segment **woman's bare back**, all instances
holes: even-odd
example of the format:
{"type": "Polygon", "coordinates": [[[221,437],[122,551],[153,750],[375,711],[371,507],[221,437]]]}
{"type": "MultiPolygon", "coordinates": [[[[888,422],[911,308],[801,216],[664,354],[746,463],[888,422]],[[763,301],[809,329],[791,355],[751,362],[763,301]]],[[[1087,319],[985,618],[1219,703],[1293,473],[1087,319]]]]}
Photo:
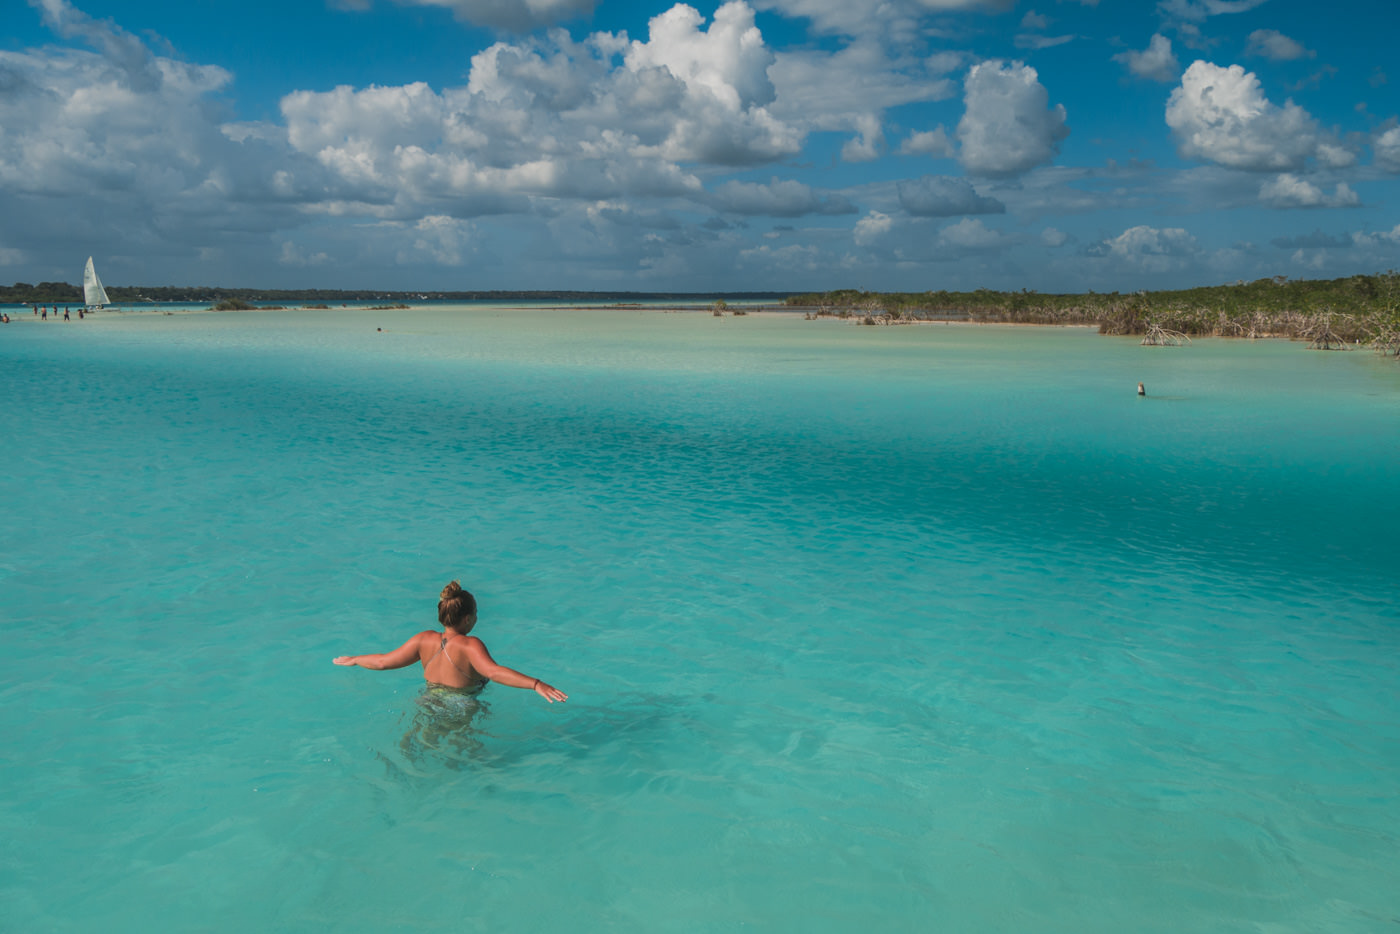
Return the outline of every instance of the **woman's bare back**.
{"type": "Polygon", "coordinates": [[[470,637],[459,635],[427,631],[419,635],[419,653],[425,679],[429,683],[460,689],[476,689],[485,685],[488,679],[476,672],[467,658],[463,644],[470,637]]]}

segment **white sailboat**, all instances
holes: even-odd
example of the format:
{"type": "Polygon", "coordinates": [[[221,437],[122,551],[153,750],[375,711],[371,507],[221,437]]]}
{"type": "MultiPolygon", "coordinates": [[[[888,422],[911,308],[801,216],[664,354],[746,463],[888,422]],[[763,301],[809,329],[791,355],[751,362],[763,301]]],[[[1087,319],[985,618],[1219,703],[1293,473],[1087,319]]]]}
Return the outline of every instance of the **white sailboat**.
{"type": "Polygon", "coordinates": [[[83,278],[83,286],[86,306],[99,309],[111,303],[95,269],[91,255],[87,261],[83,278]]]}

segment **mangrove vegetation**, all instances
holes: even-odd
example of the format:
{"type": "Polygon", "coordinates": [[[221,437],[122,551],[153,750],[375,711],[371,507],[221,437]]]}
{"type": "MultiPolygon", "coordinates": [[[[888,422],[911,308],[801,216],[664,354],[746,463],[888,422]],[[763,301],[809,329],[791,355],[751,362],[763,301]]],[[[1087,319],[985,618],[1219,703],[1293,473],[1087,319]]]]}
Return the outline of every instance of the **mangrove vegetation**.
{"type": "Polygon", "coordinates": [[[866,324],[895,324],[929,320],[963,320],[992,323],[1095,326],[1103,334],[1143,336],[1144,343],[1168,346],[1184,343],[1192,336],[1279,337],[1302,340],[1322,350],[1368,345],[1383,353],[1400,356],[1400,273],[1393,270],[1383,274],[1355,276],[1330,280],[1291,280],[1283,276],[1229,285],[1167,291],[1122,293],[1049,294],[1032,291],[1002,292],[982,289],[971,292],[882,293],[848,290],[795,295],[786,300],[789,307],[806,310],[809,316],[835,315],[866,324]]]}

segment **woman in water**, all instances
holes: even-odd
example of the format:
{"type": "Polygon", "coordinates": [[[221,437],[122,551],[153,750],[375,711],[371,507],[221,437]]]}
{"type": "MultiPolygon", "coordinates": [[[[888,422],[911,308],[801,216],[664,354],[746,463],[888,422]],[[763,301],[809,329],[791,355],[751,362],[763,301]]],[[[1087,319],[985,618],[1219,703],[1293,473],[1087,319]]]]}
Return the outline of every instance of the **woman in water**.
{"type": "Polygon", "coordinates": [[[381,670],[407,667],[416,661],[422,661],[424,676],[429,685],[464,693],[477,693],[489,680],[513,687],[531,689],[551,703],[566,700],[567,695],[547,683],[496,663],[481,640],[468,634],[477,622],[476,599],[453,580],[442,590],[437,614],[444,631],[423,631],[414,636],[397,649],[386,653],[336,657],[334,664],[381,670]]]}

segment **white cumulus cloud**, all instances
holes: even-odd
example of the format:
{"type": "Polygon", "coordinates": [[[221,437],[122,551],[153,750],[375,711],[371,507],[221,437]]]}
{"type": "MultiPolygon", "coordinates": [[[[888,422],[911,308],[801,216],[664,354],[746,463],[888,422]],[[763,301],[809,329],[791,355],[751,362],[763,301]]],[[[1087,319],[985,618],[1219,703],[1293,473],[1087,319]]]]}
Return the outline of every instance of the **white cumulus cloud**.
{"type": "Polygon", "coordinates": [[[912,133],[901,143],[898,152],[903,155],[926,155],[936,158],[951,157],[955,151],[954,146],[945,129],[941,125],[930,131],[917,131],[912,133]]]}
{"type": "Polygon", "coordinates": [[[1371,143],[1376,165],[1389,172],[1400,173],[1400,126],[1394,126],[1377,135],[1371,143]]]}
{"type": "Polygon", "coordinates": [[[580,45],[561,32],[513,43],[499,42],[474,56],[467,86],[435,91],[425,84],[293,93],[281,105],[291,143],[355,189],[362,203],[393,205],[392,214],[417,217],[427,212],[466,217],[521,209],[520,199],[543,197],[611,198],[624,195],[702,197],[702,184],[682,163],[734,166],[758,164],[797,152],[803,134],[774,117],[767,109],[776,93],[766,74],[774,59],[753,22],[753,10],[740,1],[719,8],[708,30],[696,10],[681,4],[653,18],[647,42],[601,33],[580,45]]]}
{"type": "Polygon", "coordinates": [[[1319,142],[1316,153],[1316,158],[1321,165],[1328,168],[1347,168],[1357,163],[1357,153],[1340,144],[1323,140],[1319,142]]]}
{"type": "Polygon", "coordinates": [[[1161,82],[1175,81],[1180,72],[1180,65],[1172,50],[1171,41],[1161,34],[1153,34],[1147,49],[1143,51],[1130,50],[1113,56],[1113,60],[1121,63],[1135,76],[1149,80],[1161,82]]]}
{"type": "Polygon", "coordinates": [[[1194,237],[1182,228],[1153,228],[1144,224],[1126,229],[1122,234],[1096,244],[1088,251],[1089,255],[1115,261],[1127,267],[1150,272],[1164,272],[1183,267],[1189,259],[1199,253],[1200,249],[1194,237]]]}
{"type": "Polygon", "coordinates": [[[1003,245],[1003,238],[1001,234],[989,228],[981,221],[975,218],[964,218],[959,221],[940,230],[938,240],[940,246],[963,252],[976,252],[996,249],[1003,245]]]}
{"type": "Polygon", "coordinates": [[[854,228],[854,239],[857,244],[864,246],[869,245],[891,230],[893,223],[892,218],[883,213],[872,210],[863,218],[858,221],[854,228]]]}
{"type": "Polygon", "coordinates": [[[1390,230],[1373,232],[1358,231],[1351,234],[1351,242],[1359,247],[1374,250],[1378,249],[1388,250],[1400,245],[1400,224],[1390,230]]]}
{"type": "Polygon", "coordinates": [[[1320,144],[1333,142],[1322,136],[1315,121],[1304,109],[1288,100],[1282,108],[1271,103],[1262,91],[1257,77],[1236,64],[1225,68],[1198,59],[1185,71],[1180,86],[1172,91],[1166,110],[1166,121],[1176,137],[1179,152],[1183,157],[1202,159],[1233,168],[1255,171],[1282,171],[1299,169],[1308,158],[1316,155],[1320,144]]]}
{"type": "Polygon", "coordinates": [[[1330,195],[1309,181],[1291,173],[1283,173],[1275,178],[1265,182],[1260,187],[1260,200],[1267,205],[1275,208],[1316,207],[1354,207],[1360,204],[1359,196],[1346,183],[1338,183],[1330,195]]]}
{"type": "Polygon", "coordinates": [[[1048,92],[1040,82],[1035,69],[1022,63],[992,60],[972,66],[965,79],[965,112],[956,129],[960,145],[959,160],[966,170],[975,175],[994,176],[1016,175],[1053,159],[1058,152],[1060,143],[1069,133],[1063,104],[1048,108],[1048,92]]]}
{"type": "Polygon", "coordinates": [[[731,111],[772,103],[776,92],[766,72],[775,59],[755,24],[753,10],[744,3],[732,0],[717,9],[709,29],[702,31],[703,18],[697,9],[681,3],[651,19],[649,41],[633,41],[626,54],[627,65],[635,72],[650,66],[662,66],[683,81],[690,91],[707,90],[731,111]]]}
{"type": "Polygon", "coordinates": [[[219,124],[211,99],[227,90],[233,76],[223,68],[188,63],[157,55],[138,39],[110,22],[93,20],[61,0],[47,0],[41,5],[45,23],[59,34],[90,47],[0,52],[0,213],[13,225],[22,217],[27,246],[71,240],[73,218],[82,217],[83,233],[92,243],[135,253],[192,255],[195,243],[234,238],[296,224],[293,202],[305,190],[324,196],[325,173],[311,160],[296,158],[286,150],[279,133],[239,133],[219,124]],[[274,183],[274,168],[284,171],[280,191],[274,183]]]}
{"type": "Polygon", "coordinates": [[[884,139],[879,118],[871,114],[858,115],[855,121],[858,135],[844,144],[841,151],[842,161],[853,162],[862,162],[873,161],[879,157],[884,139]]]}

